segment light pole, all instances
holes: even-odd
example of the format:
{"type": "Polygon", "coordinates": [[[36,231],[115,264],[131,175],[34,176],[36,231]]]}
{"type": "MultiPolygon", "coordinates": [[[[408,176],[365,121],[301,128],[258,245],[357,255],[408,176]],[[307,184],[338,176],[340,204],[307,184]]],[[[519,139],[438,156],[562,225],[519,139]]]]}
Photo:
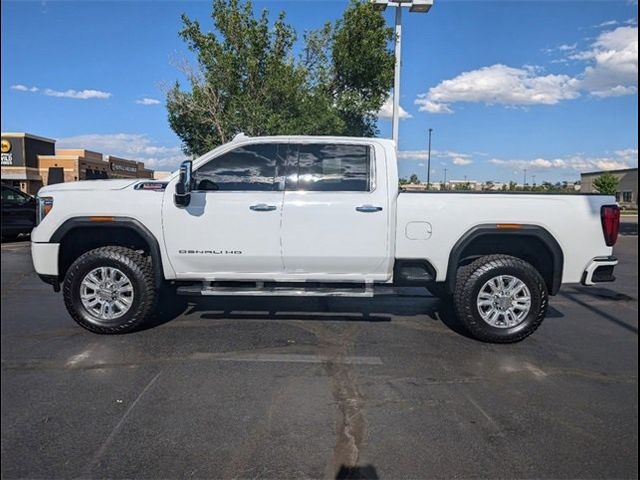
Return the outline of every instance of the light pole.
{"type": "Polygon", "coordinates": [[[431,153],[431,141],[433,128],[429,128],[428,131],[428,150],[427,179],[427,190],[429,190],[430,186],[430,175],[431,167],[430,169],[431,153]]]}
{"type": "Polygon", "coordinates": [[[395,58],[393,104],[392,129],[392,138],[396,144],[396,150],[398,146],[399,118],[400,80],[401,58],[401,40],[402,28],[401,24],[402,16],[402,7],[408,7],[410,12],[423,13],[427,13],[433,5],[433,0],[370,0],[374,7],[379,10],[383,11],[389,6],[396,8],[395,17],[395,58]]]}
{"type": "Polygon", "coordinates": [[[447,173],[448,169],[446,168],[444,168],[444,179],[443,186],[444,184],[444,189],[447,190],[447,173]]]}
{"type": "Polygon", "coordinates": [[[524,177],[523,188],[527,183],[527,170],[525,167],[524,172],[524,177]]]}

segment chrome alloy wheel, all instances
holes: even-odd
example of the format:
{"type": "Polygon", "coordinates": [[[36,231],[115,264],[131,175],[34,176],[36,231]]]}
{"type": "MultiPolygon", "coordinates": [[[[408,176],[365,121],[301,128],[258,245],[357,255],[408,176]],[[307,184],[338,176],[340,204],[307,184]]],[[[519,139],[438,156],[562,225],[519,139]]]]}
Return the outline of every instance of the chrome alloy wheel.
{"type": "Polygon", "coordinates": [[[511,328],[516,326],[525,320],[531,308],[531,292],[523,281],[513,276],[507,275],[501,275],[492,278],[485,283],[480,290],[477,299],[477,308],[483,320],[488,324],[497,328],[511,328]]]}
{"type": "Polygon", "coordinates": [[[133,286],[129,278],[119,269],[112,267],[99,267],[90,271],[83,279],[80,286],[80,296],[83,305],[90,314],[104,322],[108,322],[124,315],[132,306],[134,294],[133,286]]]}

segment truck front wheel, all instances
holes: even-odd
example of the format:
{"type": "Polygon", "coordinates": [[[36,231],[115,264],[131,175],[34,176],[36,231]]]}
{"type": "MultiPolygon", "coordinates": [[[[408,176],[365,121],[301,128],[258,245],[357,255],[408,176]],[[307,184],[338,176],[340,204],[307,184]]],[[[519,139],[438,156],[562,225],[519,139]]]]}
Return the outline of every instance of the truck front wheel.
{"type": "Polygon", "coordinates": [[[458,271],[454,296],[454,305],[458,317],[472,336],[482,341],[498,343],[510,343],[522,340],[535,331],[543,321],[548,305],[548,294],[545,282],[538,271],[530,264],[518,258],[505,255],[489,255],[478,259],[458,271]]]}
{"type": "Polygon", "coordinates": [[[66,307],[73,319],[81,326],[95,333],[106,334],[125,333],[140,327],[153,312],[157,298],[157,292],[154,283],[153,268],[150,258],[126,247],[107,246],[88,251],[79,257],[70,267],[65,276],[63,292],[66,307]]]}

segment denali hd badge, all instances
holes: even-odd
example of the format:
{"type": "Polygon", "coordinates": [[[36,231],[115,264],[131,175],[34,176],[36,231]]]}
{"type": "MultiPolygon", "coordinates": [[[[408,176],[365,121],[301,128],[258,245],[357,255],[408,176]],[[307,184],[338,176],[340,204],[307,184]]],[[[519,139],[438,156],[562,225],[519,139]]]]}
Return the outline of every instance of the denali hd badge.
{"type": "Polygon", "coordinates": [[[181,250],[177,250],[179,254],[186,254],[207,255],[241,255],[243,251],[233,250],[181,250]]]}

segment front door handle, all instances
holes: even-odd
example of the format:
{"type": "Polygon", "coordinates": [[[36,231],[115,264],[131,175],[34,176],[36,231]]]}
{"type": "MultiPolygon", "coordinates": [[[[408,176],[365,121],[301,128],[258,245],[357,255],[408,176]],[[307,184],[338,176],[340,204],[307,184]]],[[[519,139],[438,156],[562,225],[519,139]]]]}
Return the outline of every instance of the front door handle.
{"type": "Polygon", "coordinates": [[[271,211],[276,210],[277,207],[274,205],[270,205],[262,203],[254,205],[251,205],[249,208],[253,211],[271,211]]]}
{"type": "Polygon", "coordinates": [[[356,211],[361,212],[368,213],[382,211],[383,209],[382,207],[370,205],[364,205],[356,207],[356,211]]]}

